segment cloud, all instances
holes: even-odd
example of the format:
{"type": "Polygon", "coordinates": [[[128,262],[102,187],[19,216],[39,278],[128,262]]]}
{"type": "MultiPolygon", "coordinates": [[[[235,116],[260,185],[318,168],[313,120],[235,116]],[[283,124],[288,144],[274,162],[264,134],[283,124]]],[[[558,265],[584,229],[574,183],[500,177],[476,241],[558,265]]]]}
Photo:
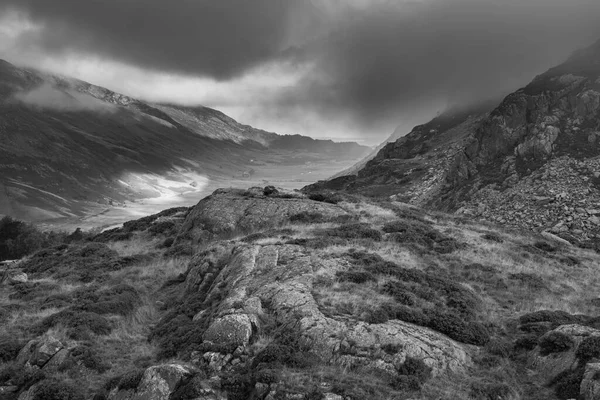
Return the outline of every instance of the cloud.
{"type": "Polygon", "coordinates": [[[155,100],[212,106],[231,113],[243,122],[284,133],[298,133],[320,136],[345,135],[384,138],[400,123],[407,127],[422,122],[446,106],[477,102],[502,96],[526,84],[536,75],[565,60],[571,52],[600,38],[600,2],[596,0],[285,0],[89,0],[0,0],[0,8],[16,10],[22,21],[19,36],[14,33],[16,28],[0,30],[0,37],[11,38],[13,45],[4,51],[28,64],[39,65],[132,95],[155,100]]]}
{"type": "MultiPolygon", "coordinates": [[[[254,0],[250,1],[230,0],[207,1],[203,0],[104,0],[100,1],[62,0],[0,0],[0,5],[5,11],[16,10],[26,15],[31,21],[44,25],[42,30],[23,39],[25,44],[33,42],[45,51],[52,53],[64,53],[75,52],[98,55],[147,68],[197,75],[206,75],[221,79],[227,79],[276,56],[289,42],[292,28],[305,26],[290,20],[292,11],[301,11],[297,3],[284,0],[254,0]]],[[[306,5],[311,3],[299,2],[306,5]]]]}
{"type": "Polygon", "coordinates": [[[61,90],[53,86],[49,82],[31,90],[15,93],[14,100],[24,103],[32,107],[71,112],[82,111],[107,112],[114,112],[116,108],[111,105],[86,94],[69,90],[61,90]]]}

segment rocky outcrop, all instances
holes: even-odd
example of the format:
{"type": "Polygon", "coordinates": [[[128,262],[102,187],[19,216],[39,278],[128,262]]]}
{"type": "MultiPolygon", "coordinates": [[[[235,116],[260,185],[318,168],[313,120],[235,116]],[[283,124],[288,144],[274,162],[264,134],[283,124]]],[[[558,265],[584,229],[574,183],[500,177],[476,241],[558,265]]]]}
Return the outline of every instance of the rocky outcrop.
{"type": "MultiPolygon", "coordinates": [[[[314,258],[306,248],[293,245],[240,245],[230,248],[221,247],[213,252],[226,256],[228,260],[215,276],[207,271],[212,270],[206,265],[215,263],[207,260],[207,252],[194,258],[187,276],[186,296],[191,296],[199,290],[205,290],[210,280],[210,292],[221,290],[224,298],[213,312],[212,321],[202,340],[219,344],[234,342],[234,347],[247,345],[260,323],[260,317],[268,314],[280,324],[291,328],[297,333],[297,337],[316,355],[326,362],[350,367],[367,366],[392,373],[408,356],[422,360],[433,369],[434,374],[450,371],[460,371],[470,364],[469,348],[454,341],[441,334],[429,329],[397,320],[372,324],[340,317],[325,316],[321,311],[319,304],[312,294],[314,271],[320,267],[320,261],[314,258]],[[388,354],[381,349],[387,346],[399,349],[395,354],[388,354]]],[[[230,357],[217,361],[214,354],[204,354],[210,361],[225,369],[228,362],[233,362],[238,358],[230,357]]],[[[203,318],[205,310],[193,319],[203,318]]]]}
{"type": "Polygon", "coordinates": [[[596,240],[600,232],[600,218],[593,213],[600,199],[600,71],[600,41],[589,48],[576,53],[566,62],[537,77],[527,86],[509,95],[488,114],[475,109],[464,112],[450,112],[414,129],[411,133],[384,147],[356,176],[317,184],[311,188],[327,187],[334,184],[347,191],[379,196],[390,196],[396,200],[447,211],[466,210],[468,214],[496,222],[543,231],[570,235],[581,241],[596,240]]]}
{"type": "Polygon", "coordinates": [[[595,400],[600,398],[600,385],[597,379],[600,374],[600,364],[596,359],[588,360],[581,360],[578,351],[584,340],[595,337],[600,337],[600,330],[585,326],[574,324],[570,325],[562,325],[540,337],[540,343],[553,336],[556,336],[568,338],[569,346],[561,346],[554,349],[548,354],[544,353],[543,349],[539,346],[534,349],[530,355],[527,367],[534,371],[539,379],[544,382],[552,382],[553,378],[570,371],[583,370],[583,376],[580,385],[581,398],[587,400],[595,400]]]}
{"type": "Polygon", "coordinates": [[[271,192],[257,187],[247,191],[236,189],[218,189],[211,195],[201,200],[189,213],[179,233],[179,241],[190,239],[195,243],[206,241],[218,235],[253,231],[257,229],[276,226],[289,221],[291,216],[305,212],[321,214],[325,219],[347,214],[345,210],[336,205],[310,200],[299,194],[282,194],[277,191],[271,192]]]}
{"type": "Polygon", "coordinates": [[[193,389],[188,389],[194,391],[195,399],[202,400],[224,400],[225,398],[207,384],[202,385],[200,382],[192,382],[197,375],[197,371],[193,368],[188,366],[177,364],[165,364],[150,367],[144,371],[143,375],[137,387],[125,389],[114,388],[107,396],[107,400],[167,400],[181,387],[189,384],[198,383],[193,389]]]}
{"type": "Polygon", "coordinates": [[[40,338],[29,341],[22,350],[18,354],[16,362],[23,365],[41,368],[44,368],[58,364],[64,360],[64,354],[66,351],[66,345],[57,339],[50,335],[45,335],[40,338]],[[55,360],[56,356],[62,359],[60,360],[55,360]]]}

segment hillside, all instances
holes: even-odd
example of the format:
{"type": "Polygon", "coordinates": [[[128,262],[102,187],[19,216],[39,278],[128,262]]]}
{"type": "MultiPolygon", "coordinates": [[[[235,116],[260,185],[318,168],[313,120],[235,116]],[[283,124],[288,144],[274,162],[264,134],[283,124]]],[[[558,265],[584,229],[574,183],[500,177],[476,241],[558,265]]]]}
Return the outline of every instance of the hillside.
{"type": "Polygon", "coordinates": [[[596,285],[600,254],[528,232],[475,222],[464,217],[426,211],[397,202],[374,202],[365,198],[325,194],[306,196],[265,188],[219,190],[190,208],[171,209],[98,235],[79,233],[10,266],[3,278],[0,302],[0,398],[8,400],[162,399],[475,399],[595,399],[597,364],[593,361],[600,356],[596,285]]]}
{"type": "Polygon", "coordinates": [[[308,191],[324,187],[373,196],[389,196],[412,204],[435,209],[460,212],[505,224],[543,231],[547,230],[573,241],[594,241],[600,233],[600,221],[597,216],[600,202],[599,136],[600,122],[600,41],[589,48],[576,52],[569,60],[537,77],[527,86],[509,95],[490,112],[474,109],[446,113],[415,129],[409,134],[386,146],[354,176],[339,177],[308,187],[308,191]]]}
{"type": "Polygon", "coordinates": [[[365,155],[369,148],[352,143],[335,143],[298,136],[283,136],[259,130],[239,123],[222,113],[205,107],[187,107],[143,102],[82,81],[16,67],[6,62],[0,61],[0,213],[31,220],[44,220],[86,216],[132,200],[165,196],[197,191],[211,180],[251,175],[261,164],[291,166],[326,160],[350,162],[365,155]]]}

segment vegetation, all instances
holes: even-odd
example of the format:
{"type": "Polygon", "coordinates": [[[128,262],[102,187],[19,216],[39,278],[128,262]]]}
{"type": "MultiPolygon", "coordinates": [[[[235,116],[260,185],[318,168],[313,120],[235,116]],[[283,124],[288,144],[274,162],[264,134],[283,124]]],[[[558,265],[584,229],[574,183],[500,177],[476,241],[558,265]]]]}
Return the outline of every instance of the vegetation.
{"type": "MultiPolygon", "coordinates": [[[[589,297],[598,283],[594,273],[599,257],[586,249],[555,247],[533,234],[506,231],[457,218],[384,202],[352,202],[340,197],[336,202],[348,215],[332,219],[312,211],[293,214],[283,226],[235,234],[225,240],[212,242],[191,257],[176,239],[187,208],[169,210],[99,234],[77,231],[69,235],[56,235],[36,248],[14,268],[29,275],[27,282],[5,280],[0,296],[0,386],[13,386],[16,396],[30,389],[34,398],[57,399],[105,398],[110,390],[136,390],[147,367],[168,361],[193,366],[192,371],[169,397],[182,400],[201,396],[210,377],[218,377],[229,399],[265,398],[258,389],[277,387],[277,395],[319,400],[327,392],[353,399],[416,399],[577,398],[585,363],[600,357],[600,336],[588,336],[580,343],[554,329],[570,323],[600,329],[595,296],[589,297]],[[466,371],[434,376],[426,358],[398,358],[406,351],[402,344],[384,343],[368,355],[394,361],[390,370],[357,363],[364,350],[350,339],[337,351],[333,364],[315,349],[315,343],[298,334],[302,315],[284,315],[266,299],[260,299],[250,343],[242,349],[235,343],[214,343],[204,340],[208,327],[227,308],[243,311],[250,306],[238,298],[233,284],[239,271],[227,267],[240,261],[231,258],[234,246],[279,246],[290,243],[305,253],[309,269],[304,277],[321,314],[335,321],[358,321],[362,324],[399,324],[399,320],[431,329],[465,345],[477,346],[479,350],[470,352],[474,363],[466,371]],[[51,335],[66,347],[52,368],[28,368],[16,357],[29,340],[51,335]],[[575,354],[579,366],[543,381],[522,372],[533,352],[541,357],[575,354]],[[234,357],[237,363],[216,367],[225,357],[234,357]]],[[[298,268],[282,251],[275,258],[277,264],[298,268]]],[[[263,194],[275,199],[282,196],[274,190],[263,194]]],[[[312,200],[327,201],[329,193],[312,200]]]]}

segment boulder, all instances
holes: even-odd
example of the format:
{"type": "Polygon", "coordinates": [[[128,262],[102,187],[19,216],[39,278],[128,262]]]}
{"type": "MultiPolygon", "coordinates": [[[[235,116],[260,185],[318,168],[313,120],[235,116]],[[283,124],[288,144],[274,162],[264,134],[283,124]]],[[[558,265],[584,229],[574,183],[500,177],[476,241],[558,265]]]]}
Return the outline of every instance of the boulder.
{"type": "Polygon", "coordinates": [[[189,367],[177,364],[162,364],[164,365],[153,366],[146,369],[140,382],[135,390],[129,390],[119,391],[117,387],[111,391],[108,396],[108,400],[168,400],[171,395],[183,380],[193,375],[194,371],[189,367]]]}
{"type": "Polygon", "coordinates": [[[66,346],[62,342],[50,335],[45,335],[38,339],[35,339],[28,342],[19,353],[17,357],[17,363],[34,366],[42,368],[58,353],[66,346]]]}
{"type": "Polygon", "coordinates": [[[580,395],[583,400],[600,400],[600,363],[588,363],[585,368],[584,377],[581,383],[580,388],[580,395]]]}
{"type": "Polygon", "coordinates": [[[219,318],[212,323],[204,334],[203,339],[206,342],[211,342],[215,344],[229,344],[239,346],[244,346],[248,344],[253,332],[253,324],[250,317],[246,314],[232,314],[219,318]]]}
{"type": "Polygon", "coordinates": [[[24,283],[28,281],[28,277],[26,273],[19,273],[10,277],[10,282],[15,283],[24,283]]]}
{"type": "Polygon", "coordinates": [[[536,372],[542,381],[548,382],[561,373],[567,370],[575,368],[579,365],[575,355],[578,347],[585,338],[591,336],[600,336],[600,330],[576,324],[569,324],[560,326],[546,334],[547,335],[553,332],[560,333],[568,336],[573,341],[573,346],[565,351],[543,355],[542,356],[540,347],[536,347],[529,356],[528,367],[536,372]]]}
{"type": "Polygon", "coordinates": [[[268,191],[268,196],[260,192],[248,192],[236,189],[218,189],[211,195],[201,200],[190,212],[186,218],[178,236],[178,241],[189,239],[194,243],[202,242],[218,235],[229,234],[235,232],[247,232],[279,225],[288,221],[291,216],[304,212],[319,213],[326,218],[347,215],[346,211],[337,205],[315,201],[303,198],[276,197],[275,192],[268,191]]]}

